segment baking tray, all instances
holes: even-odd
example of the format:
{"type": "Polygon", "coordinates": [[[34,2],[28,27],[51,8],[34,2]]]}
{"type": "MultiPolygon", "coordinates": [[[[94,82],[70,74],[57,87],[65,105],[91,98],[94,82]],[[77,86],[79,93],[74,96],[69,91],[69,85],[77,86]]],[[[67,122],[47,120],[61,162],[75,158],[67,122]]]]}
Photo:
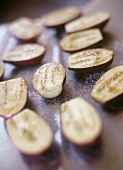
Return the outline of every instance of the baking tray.
{"type": "MultiPolygon", "coordinates": [[[[84,74],[73,71],[68,70],[67,65],[67,58],[69,54],[62,51],[59,47],[59,41],[61,37],[65,34],[64,32],[58,33],[54,30],[44,29],[42,34],[38,41],[46,46],[46,54],[42,61],[38,65],[20,68],[14,66],[10,64],[5,63],[5,72],[2,80],[6,80],[24,76],[28,84],[28,101],[26,106],[35,111],[40,115],[48,122],[52,129],[54,136],[54,141],[52,147],[45,153],[41,155],[35,156],[28,156],[21,153],[16,148],[12,143],[7,134],[5,128],[5,120],[2,118],[0,118],[0,170],[83,170],[123,170],[123,160],[122,162],[123,154],[123,102],[119,100],[119,103],[104,107],[93,100],[90,96],[90,92],[95,83],[99,78],[106,70],[94,73],[84,74]],[[103,123],[103,130],[101,138],[99,142],[95,146],[91,147],[78,147],[72,144],[65,139],[62,135],[60,129],[60,118],[59,113],[61,104],[75,97],[83,97],[87,101],[92,104],[99,113],[103,123]],[[32,78],[34,73],[40,65],[54,61],[61,62],[64,66],[66,70],[66,80],[62,94],[56,98],[52,99],[45,99],[37,94],[34,89],[32,85],[32,78]]],[[[82,8],[82,11],[87,14],[94,12],[101,11],[108,11],[112,16],[110,21],[103,32],[104,38],[103,42],[102,47],[108,48],[114,51],[114,59],[112,65],[107,70],[116,66],[123,64],[123,30],[122,32],[123,22],[122,18],[123,10],[122,11],[123,4],[123,0],[96,0],[91,2],[87,5],[82,8]]],[[[10,37],[7,30],[8,26],[7,24],[2,24],[0,27],[0,55],[1,55],[10,48],[14,47],[19,43],[12,37],[10,37]]]]}

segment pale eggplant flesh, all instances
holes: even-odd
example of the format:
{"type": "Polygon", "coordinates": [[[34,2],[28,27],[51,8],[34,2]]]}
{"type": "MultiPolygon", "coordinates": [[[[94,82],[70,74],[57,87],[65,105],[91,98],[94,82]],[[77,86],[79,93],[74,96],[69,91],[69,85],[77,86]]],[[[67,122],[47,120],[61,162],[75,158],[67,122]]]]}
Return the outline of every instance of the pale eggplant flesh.
{"type": "Polygon", "coordinates": [[[63,66],[62,65],[62,64],[56,62],[53,62],[45,64],[38,69],[35,73],[33,77],[33,85],[38,94],[46,98],[52,98],[56,97],[61,94],[61,93],[63,89],[63,85],[65,77],[65,70],[63,66]]]}
{"type": "Polygon", "coordinates": [[[0,82],[0,100],[1,98],[0,103],[0,116],[2,116],[2,117],[7,119],[16,114],[23,109],[27,101],[27,93],[28,93],[27,89],[27,85],[26,81],[22,76],[21,78],[13,79],[6,81],[4,81],[0,82]]]}
{"type": "Polygon", "coordinates": [[[41,28],[30,18],[24,17],[23,17],[16,19],[16,20],[11,23],[10,23],[9,27],[9,31],[12,36],[13,36],[21,42],[27,43],[31,42],[36,41],[39,36],[41,33],[41,28]]]}
{"type": "Polygon", "coordinates": [[[80,10],[74,7],[68,7],[64,8],[58,9],[54,11],[49,13],[43,17],[43,23],[45,27],[50,28],[58,28],[71,21],[79,17],[81,14],[80,10]]]}
{"type": "Polygon", "coordinates": [[[1,60],[0,62],[0,80],[3,76],[4,72],[4,64],[1,60]]]}
{"type": "Polygon", "coordinates": [[[36,64],[40,62],[43,57],[45,53],[45,47],[39,44],[35,43],[33,44],[29,43],[27,44],[19,45],[14,48],[9,50],[3,54],[2,59],[5,63],[6,62],[13,64],[17,66],[28,66],[36,64]]]}
{"type": "Polygon", "coordinates": [[[67,139],[69,141],[77,145],[86,146],[90,146],[94,144],[100,136],[102,131],[102,123],[98,113],[90,104],[83,99],[81,98],[76,98],[62,104],[61,109],[61,127],[63,134],[67,139]]]}
{"type": "Polygon", "coordinates": [[[72,70],[81,71],[86,71],[90,72],[99,70],[107,68],[112,63],[113,59],[113,51],[108,49],[100,48],[96,48],[98,49],[93,49],[85,50],[77,53],[71,54],[73,55],[68,56],[68,68],[72,70]]]}
{"type": "Polygon", "coordinates": [[[10,137],[10,138],[17,148],[23,153],[29,155],[35,155],[40,154],[46,151],[51,145],[53,140],[53,136],[52,131],[50,127],[47,123],[43,118],[33,111],[29,109],[25,109],[6,121],[6,126],[8,134],[10,137]]]}
{"type": "Polygon", "coordinates": [[[104,27],[108,22],[110,18],[110,14],[107,12],[99,12],[97,13],[81,17],[80,18],[68,23],[68,24],[65,25],[65,31],[68,33],[72,33],[81,31],[86,30],[92,28],[96,28],[103,29],[104,27]]]}
{"type": "Polygon", "coordinates": [[[99,46],[98,45],[101,41],[102,43],[103,37],[100,30],[98,29],[91,29],[89,30],[83,31],[75,33],[73,33],[69,35],[67,35],[60,40],[60,45],[61,49],[67,52],[75,52],[81,50],[86,49],[90,47],[93,47],[95,45],[99,46]]]}
{"type": "Polygon", "coordinates": [[[98,102],[102,104],[107,104],[112,102],[121,97],[123,93],[123,65],[119,66],[118,66],[111,69],[102,75],[98,81],[96,83],[93,88],[91,92],[91,97],[98,102]]]}

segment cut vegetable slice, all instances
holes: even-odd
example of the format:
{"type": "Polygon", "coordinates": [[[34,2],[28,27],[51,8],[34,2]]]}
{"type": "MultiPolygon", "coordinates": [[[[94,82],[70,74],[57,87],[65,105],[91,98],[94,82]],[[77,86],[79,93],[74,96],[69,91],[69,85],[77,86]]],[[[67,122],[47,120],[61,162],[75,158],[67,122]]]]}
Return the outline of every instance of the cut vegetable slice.
{"type": "Polygon", "coordinates": [[[8,133],[11,139],[18,149],[22,152],[26,154],[33,155],[39,154],[43,152],[48,149],[51,145],[52,143],[53,137],[51,129],[44,119],[42,118],[33,111],[29,109],[26,109],[14,116],[10,119],[6,121],[6,125],[8,133]]]}
{"type": "Polygon", "coordinates": [[[16,37],[19,41],[24,42],[31,42],[37,39],[41,32],[41,31],[38,25],[36,24],[35,23],[32,19],[25,17],[21,17],[23,18],[19,18],[11,23],[9,27],[9,30],[12,35],[16,37]]]}
{"type": "Polygon", "coordinates": [[[48,63],[40,67],[36,72],[33,77],[33,85],[35,89],[37,92],[38,93],[42,96],[46,98],[52,98],[56,97],[62,92],[64,79],[65,79],[65,70],[61,63],[51,62],[53,63],[48,63]]]}
{"type": "Polygon", "coordinates": [[[70,21],[71,21],[76,18],[80,16],[81,12],[77,9],[73,7],[66,7],[68,8],[64,8],[56,10],[48,14],[43,17],[43,22],[45,26],[45,27],[52,28],[56,28],[65,24],[70,21]]]}
{"type": "Polygon", "coordinates": [[[108,67],[112,62],[113,60],[113,51],[107,49],[103,49],[99,48],[101,49],[92,49],[79,52],[69,56],[68,59],[68,66],[70,69],[77,70],[87,70],[85,71],[89,70],[93,71],[93,70],[97,71],[99,69],[108,67]]]}
{"type": "Polygon", "coordinates": [[[65,29],[67,33],[71,33],[80,31],[92,28],[99,28],[101,29],[106,25],[110,18],[110,16],[108,12],[99,12],[101,13],[97,13],[92,15],[82,17],[71,22],[65,25],[65,29]]]}
{"type": "Polygon", "coordinates": [[[94,108],[91,105],[81,98],[75,98],[61,105],[61,126],[64,136],[70,141],[75,144],[84,146],[88,146],[93,144],[100,135],[102,130],[102,123],[98,114],[94,108]]]}
{"type": "Polygon", "coordinates": [[[21,110],[22,110],[26,103],[27,99],[27,84],[24,78],[16,78],[18,79],[7,80],[9,81],[4,81],[0,82],[0,100],[1,98],[0,103],[0,115],[5,118],[8,118],[17,113],[21,110]]]}
{"type": "Polygon", "coordinates": [[[101,77],[96,83],[91,92],[91,95],[93,99],[102,104],[105,104],[112,101],[113,100],[119,97],[123,94],[123,65],[119,66],[118,66],[108,71],[104,74],[101,77]]]}
{"type": "Polygon", "coordinates": [[[16,47],[8,51],[4,54],[2,58],[3,60],[3,61],[14,64],[19,66],[23,66],[32,65],[37,63],[40,62],[40,61],[44,55],[45,51],[45,50],[44,46],[37,44],[27,44],[23,45],[19,45],[16,47]]]}
{"type": "Polygon", "coordinates": [[[4,64],[1,60],[0,63],[0,80],[3,75],[4,73],[4,64]]]}
{"type": "Polygon", "coordinates": [[[87,48],[88,47],[90,47],[98,43],[103,40],[102,34],[101,33],[99,29],[92,29],[84,31],[83,31],[76,33],[75,33],[68,35],[61,39],[60,44],[61,48],[65,51],[72,52],[87,48]]]}

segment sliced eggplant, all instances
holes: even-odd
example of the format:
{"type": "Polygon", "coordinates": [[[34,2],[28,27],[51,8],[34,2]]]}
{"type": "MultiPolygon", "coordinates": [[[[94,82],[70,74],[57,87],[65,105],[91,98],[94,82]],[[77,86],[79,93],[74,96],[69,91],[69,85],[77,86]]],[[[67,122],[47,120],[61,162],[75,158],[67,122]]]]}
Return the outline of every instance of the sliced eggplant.
{"type": "Polygon", "coordinates": [[[91,95],[93,99],[102,104],[106,104],[116,99],[118,99],[119,96],[120,98],[123,93],[123,65],[120,66],[114,67],[114,68],[108,71],[104,74],[101,77],[96,83],[91,92],[91,95]]]}
{"type": "Polygon", "coordinates": [[[35,44],[37,43],[33,44],[29,44],[19,45],[16,47],[12,49],[11,49],[4,54],[2,58],[4,62],[6,62],[19,66],[23,66],[32,65],[40,62],[40,61],[44,55],[45,53],[45,47],[39,44],[35,44]]]}
{"type": "Polygon", "coordinates": [[[64,79],[65,79],[65,70],[63,66],[62,65],[62,64],[55,62],[51,62],[53,63],[48,63],[40,67],[36,72],[33,77],[33,85],[38,94],[46,98],[52,98],[56,97],[62,92],[64,79]]]}
{"type": "Polygon", "coordinates": [[[4,81],[0,82],[0,100],[1,98],[0,103],[0,116],[5,117],[3,118],[8,118],[12,116],[17,113],[23,109],[26,103],[27,99],[27,84],[25,79],[23,78],[16,78],[18,79],[7,80],[9,81],[4,81]]]}
{"type": "Polygon", "coordinates": [[[41,30],[37,24],[31,19],[26,17],[22,17],[20,18],[19,18],[11,23],[9,27],[9,31],[11,35],[12,35],[20,41],[23,42],[27,42],[25,43],[35,41],[39,36],[41,34],[41,30]]]}
{"type": "Polygon", "coordinates": [[[103,39],[102,35],[99,29],[91,29],[89,30],[83,31],[76,33],[75,33],[68,35],[61,39],[60,43],[60,47],[65,51],[69,52],[73,52],[88,48],[89,47],[91,47],[96,44],[102,41],[103,39]]]}
{"type": "Polygon", "coordinates": [[[62,26],[68,22],[73,20],[74,19],[75,19],[81,15],[81,13],[77,8],[71,7],[66,7],[68,8],[64,8],[56,10],[44,16],[43,19],[44,26],[48,28],[57,28],[61,26],[62,26]]]}
{"type": "Polygon", "coordinates": [[[8,120],[6,122],[7,131],[12,141],[21,152],[30,155],[34,155],[39,154],[45,151],[50,147],[52,143],[53,137],[51,129],[45,120],[33,111],[29,109],[26,109],[22,111],[8,120]]]}
{"type": "Polygon", "coordinates": [[[102,68],[106,68],[112,63],[113,59],[113,51],[106,49],[101,48],[99,49],[92,49],[79,52],[69,56],[68,59],[68,68],[70,69],[77,70],[94,71],[101,70],[102,68]]]}
{"type": "Polygon", "coordinates": [[[0,79],[1,79],[4,73],[4,64],[1,60],[0,62],[0,79]]]}
{"type": "Polygon", "coordinates": [[[102,123],[100,118],[98,114],[94,108],[82,98],[75,98],[61,105],[61,125],[62,131],[65,137],[71,142],[78,145],[85,146],[93,145],[96,141],[96,140],[100,135],[102,131],[102,123]]]}
{"type": "Polygon", "coordinates": [[[65,29],[67,33],[72,33],[76,32],[81,31],[92,28],[97,28],[101,29],[106,25],[110,18],[110,14],[107,12],[100,12],[98,13],[82,17],[73,21],[68,23],[68,24],[65,25],[65,29]]]}

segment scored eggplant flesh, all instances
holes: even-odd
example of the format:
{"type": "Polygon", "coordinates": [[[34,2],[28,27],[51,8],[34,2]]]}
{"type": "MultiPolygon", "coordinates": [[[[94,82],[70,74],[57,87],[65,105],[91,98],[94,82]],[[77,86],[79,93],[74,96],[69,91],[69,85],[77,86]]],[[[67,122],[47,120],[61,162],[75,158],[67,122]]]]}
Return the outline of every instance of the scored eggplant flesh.
{"type": "Polygon", "coordinates": [[[13,142],[17,147],[20,151],[26,154],[33,155],[41,153],[48,149],[51,146],[53,138],[52,132],[50,127],[49,126],[42,117],[38,115],[33,111],[29,109],[26,109],[22,111],[8,120],[6,121],[6,125],[8,133],[10,137],[13,142]]]}
{"type": "Polygon", "coordinates": [[[106,64],[112,60],[113,58],[113,51],[111,50],[106,49],[102,48],[103,49],[99,48],[101,49],[95,49],[85,50],[77,53],[73,53],[75,54],[69,56],[68,59],[68,68],[73,69],[87,69],[99,66],[106,64]]]}
{"type": "Polygon", "coordinates": [[[0,99],[1,97],[0,104],[0,116],[5,117],[3,118],[8,118],[17,113],[21,110],[22,110],[26,103],[27,99],[27,85],[26,81],[23,77],[21,78],[13,79],[6,81],[4,81],[0,82],[0,99]]]}
{"type": "Polygon", "coordinates": [[[120,66],[115,67],[108,71],[104,74],[101,77],[96,83],[91,92],[91,95],[93,99],[94,99],[98,102],[102,104],[106,104],[107,102],[111,102],[113,100],[117,98],[123,94],[123,87],[122,89],[123,83],[123,67],[122,65],[120,66]]]}
{"type": "Polygon", "coordinates": [[[84,145],[82,146],[92,145],[100,135],[102,130],[102,123],[98,114],[94,108],[82,98],[75,98],[61,105],[61,127],[64,135],[69,141],[78,145],[84,145]]]}
{"type": "Polygon", "coordinates": [[[90,16],[85,16],[80,18],[68,23],[68,24],[65,25],[65,29],[67,33],[71,33],[80,31],[85,30],[91,28],[100,28],[104,27],[110,18],[110,16],[108,12],[98,12],[100,13],[89,15],[90,16]]]}
{"type": "Polygon", "coordinates": [[[18,46],[14,48],[9,50],[3,54],[2,59],[5,62],[11,63],[17,65],[29,65],[34,64],[42,58],[45,52],[45,47],[41,45],[36,43],[32,44],[31,44],[27,43],[29,44],[19,45],[18,46]]]}
{"type": "Polygon", "coordinates": [[[64,79],[65,79],[65,70],[63,66],[62,65],[62,64],[55,62],[51,62],[53,63],[48,63],[40,67],[36,72],[33,77],[33,85],[36,91],[42,96],[48,98],[52,98],[56,97],[62,92],[64,79]]]}
{"type": "Polygon", "coordinates": [[[88,47],[93,45],[103,40],[102,34],[101,33],[99,29],[92,29],[84,31],[83,31],[76,33],[71,34],[66,36],[61,39],[60,43],[60,47],[65,51],[72,52],[83,49],[88,48],[88,47]]]}

